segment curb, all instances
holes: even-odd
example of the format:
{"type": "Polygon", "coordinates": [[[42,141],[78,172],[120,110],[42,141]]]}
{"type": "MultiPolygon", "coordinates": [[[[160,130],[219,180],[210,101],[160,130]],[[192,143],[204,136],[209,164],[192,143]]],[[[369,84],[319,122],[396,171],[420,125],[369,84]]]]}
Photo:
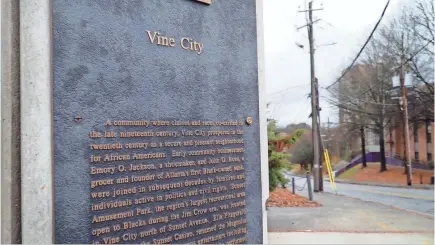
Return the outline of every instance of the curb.
{"type": "MultiPolygon", "coordinates": [[[[381,187],[391,187],[395,188],[412,189],[416,189],[433,190],[435,186],[431,185],[417,185],[409,186],[393,184],[380,183],[368,182],[359,182],[343,180],[335,180],[335,183],[351,184],[356,185],[376,186],[381,187]]],[[[324,179],[324,181],[330,182],[329,179],[324,179]]]]}
{"type": "Polygon", "coordinates": [[[425,217],[433,220],[435,217],[432,215],[420,212],[413,210],[402,208],[397,207],[393,206],[390,206],[394,209],[400,210],[412,213],[423,216],[425,217]]]}

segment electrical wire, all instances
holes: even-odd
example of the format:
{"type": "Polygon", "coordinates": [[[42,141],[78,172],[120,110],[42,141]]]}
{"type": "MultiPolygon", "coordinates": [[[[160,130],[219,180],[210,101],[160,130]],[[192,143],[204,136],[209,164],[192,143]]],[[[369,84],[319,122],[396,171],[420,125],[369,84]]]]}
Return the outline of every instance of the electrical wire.
{"type": "MultiPolygon", "coordinates": [[[[429,45],[432,41],[429,41],[417,51],[409,58],[404,61],[403,64],[404,65],[411,61],[412,61],[413,58],[429,45]]],[[[400,66],[396,68],[390,73],[389,72],[387,76],[384,76],[384,78],[388,78],[395,74],[401,67],[400,66]]],[[[375,87],[381,85],[382,85],[382,83],[378,83],[373,86],[374,87],[368,87],[370,88],[361,94],[362,95],[363,95],[371,90],[375,87]]]]}
{"type": "Polygon", "coordinates": [[[272,106],[272,109],[270,115],[273,116],[278,109],[279,108],[281,107],[286,97],[285,95],[280,95],[280,97],[277,96],[277,98],[278,98],[276,102],[269,101],[269,102],[272,106]]]}
{"type": "MultiPolygon", "coordinates": [[[[371,101],[363,100],[359,99],[359,102],[362,103],[372,104],[376,105],[391,106],[397,106],[397,104],[382,103],[372,102],[371,101]]],[[[335,106],[332,102],[334,101],[330,98],[326,96],[322,96],[320,97],[326,99],[333,105],[331,106],[335,106]]],[[[355,105],[355,103],[352,103],[352,100],[348,100],[347,102],[340,103],[343,104],[350,104],[348,103],[355,105]]]]}
{"type": "Polygon", "coordinates": [[[354,65],[356,61],[362,53],[365,48],[372,37],[374,33],[378,27],[380,23],[383,18],[388,7],[390,2],[390,0],[388,0],[381,15],[374,28],[367,39],[362,47],[355,58],[354,59],[351,64],[339,78],[333,83],[327,87],[326,88],[328,89],[340,81],[353,66],[354,65]]]}
{"type": "MultiPolygon", "coordinates": [[[[270,114],[272,116],[276,115],[274,114],[280,111],[282,106],[286,104],[290,104],[293,102],[284,102],[284,99],[288,98],[285,96],[283,96],[279,102],[275,103],[275,105],[272,110],[270,114]]],[[[294,120],[297,115],[299,115],[301,107],[299,107],[297,112],[295,113],[293,113],[292,121],[294,120]]],[[[295,99],[300,98],[298,97],[294,98],[292,99],[295,99]]]]}
{"type": "Polygon", "coordinates": [[[288,124],[296,123],[295,120],[298,116],[300,116],[301,111],[302,113],[307,111],[311,105],[309,102],[305,108],[301,106],[296,113],[294,113],[292,118],[290,119],[292,120],[287,121],[290,123],[288,124]],[[305,109],[303,110],[300,109],[305,109]]]}
{"type": "MultiPolygon", "coordinates": [[[[407,59],[404,61],[404,65],[411,61],[417,55],[428,46],[431,42],[432,41],[429,41],[407,59]]],[[[359,97],[361,97],[370,91],[378,86],[384,84],[382,83],[376,83],[375,85],[371,86],[369,86],[369,88],[360,94],[359,97]]],[[[390,73],[389,73],[380,80],[384,80],[386,78],[388,78],[395,74],[400,68],[400,66],[396,68],[390,73]]],[[[347,97],[349,95],[346,95],[338,91],[334,91],[339,94],[347,97]]],[[[320,89],[323,89],[328,90],[331,85],[325,88],[323,87],[320,89]]],[[[332,100],[328,98],[329,102],[332,102],[332,100]]],[[[347,103],[351,102],[350,99],[347,103]]],[[[372,103],[377,104],[379,103],[374,103],[374,102],[372,103]]],[[[366,102],[369,103],[371,102],[366,102]]],[[[388,104],[391,105],[393,104],[388,104]]]]}
{"type": "Polygon", "coordinates": [[[279,91],[272,92],[271,94],[267,94],[267,96],[269,96],[279,94],[295,88],[299,88],[311,85],[309,84],[300,84],[302,85],[298,85],[287,87],[283,90],[279,91]]]}

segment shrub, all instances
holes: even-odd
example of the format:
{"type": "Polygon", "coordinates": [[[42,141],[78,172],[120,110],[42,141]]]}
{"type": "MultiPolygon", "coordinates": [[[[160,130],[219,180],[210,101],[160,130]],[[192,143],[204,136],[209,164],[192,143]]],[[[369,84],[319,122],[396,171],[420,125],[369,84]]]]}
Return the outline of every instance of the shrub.
{"type": "Polygon", "coordinates": [[[273,150],[271,154],[269,157],[269,187],[270,191],[273,191],[276,187],[280,186],[280,185],[284,187],[288,182],[283,173],[283,171],[289,164],[288,160],[288,155],[289,154],[273,152],[273,150]]]}
{"type": "Polygon", "coordinates": [[[293,136],[284,138],[279,138],[277,132],[276,123],[274,120],[270,120],[268,126],[268,152],[269,162],[268,160],[269,168],[269,190],[272,191],[279,186],[285,187],[285,186],[288,181],[284,175],[283,171],[287,170],[291,168],[289,160],[290,155],[285,153],[280,152],[276,152],[276,146],[277,142],[283,142],[287,145],[294,144],[299,138],[303,134],[303,130],[298,130],[293,136]]]}
{"type": "Polygon", "coordinates": [[[294,151],[291,158],[292,162],[300,164],[302,169],[308,170],[308,166],[313,163],[313,147],[312,143],[306,140],[304,140],[295,146],[294,151]]]}

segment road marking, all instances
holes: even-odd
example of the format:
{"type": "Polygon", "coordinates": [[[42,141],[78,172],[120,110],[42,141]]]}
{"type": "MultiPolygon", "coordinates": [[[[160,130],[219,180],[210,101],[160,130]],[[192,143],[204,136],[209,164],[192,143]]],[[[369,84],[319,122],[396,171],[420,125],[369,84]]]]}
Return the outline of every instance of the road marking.
{"type": "Polygon", "coordinates": [[[434,201],[434,197],[423,196],[419,195],[414,195],[404,194],[400,193],[386,192],[371,190],[366,190],[358,188],[354,188],[345,186],[340,186],[338,189],[338,193],[340,189],[345,189],[356,190],[358,191],[371,193],[383,195],[393,196],[407,198],[416,199],[420,199],[434,201]]]}

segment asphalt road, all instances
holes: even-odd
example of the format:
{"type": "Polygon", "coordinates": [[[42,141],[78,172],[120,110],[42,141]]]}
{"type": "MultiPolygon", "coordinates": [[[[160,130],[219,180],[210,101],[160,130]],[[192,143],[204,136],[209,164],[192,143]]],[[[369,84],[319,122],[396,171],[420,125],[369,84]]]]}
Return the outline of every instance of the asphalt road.
{"type": "MultiPolygon", "coordinates": [[[[340,183],[336,183],[336,194],[342,195],[363,200],[364,201],[379,203],[386,205],[392,206],[397,208],[404,209],[423,214],[434,216],[434,190],[409,189],[405,188],[384,187],[350,184],[340,183]]],[[[301,190],[305,183],[305,188],[301,191],[297,190],[297,194],[308,197],[308,189],[306,185],[306,179],[296,176],[295,175],[297,189],[301,190]]],[[[335,193],[331,188],[329,181],[324,181],[324,192],[335,193]]],[[[291,175],[287,173],[287,178],[291,180],[291,175]]],[[[287,185],[291,190],[291,182],[287,185]]]]}

